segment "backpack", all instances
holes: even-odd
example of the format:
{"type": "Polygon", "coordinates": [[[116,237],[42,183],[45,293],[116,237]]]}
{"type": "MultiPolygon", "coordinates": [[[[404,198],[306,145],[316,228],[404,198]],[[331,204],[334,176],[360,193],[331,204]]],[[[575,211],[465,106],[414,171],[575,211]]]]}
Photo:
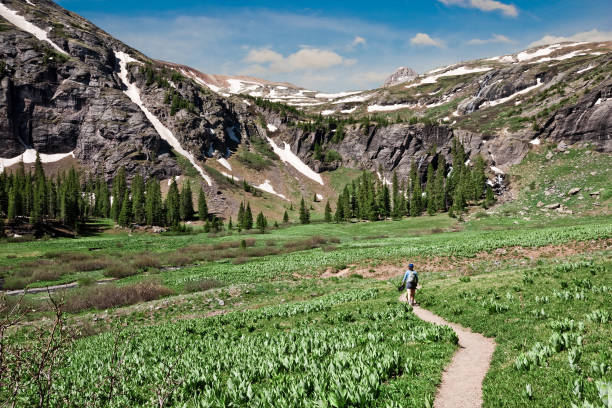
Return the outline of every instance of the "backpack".
{"type": "Polygon", "coordinates": [[[410,275],[408,277],[407,282],[410,283],[418,284],[418,275],[416,271],[411,271],[410,275]]]}

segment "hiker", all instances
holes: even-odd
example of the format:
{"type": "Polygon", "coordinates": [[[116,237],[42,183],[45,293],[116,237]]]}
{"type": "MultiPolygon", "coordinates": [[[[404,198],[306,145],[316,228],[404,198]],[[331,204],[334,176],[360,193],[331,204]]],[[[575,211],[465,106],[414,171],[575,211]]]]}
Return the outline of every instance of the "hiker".
{"type": "Polygon", "coordinates": [[[418,275],[416,271],[414,271],[414,266],[411,262],[408,267],[409,269],[405,272],[402,283],[405,283],[408,297],[408,303],[412,306],[416,306],[415,297],[415,293],[418,283],[418,275]]]}

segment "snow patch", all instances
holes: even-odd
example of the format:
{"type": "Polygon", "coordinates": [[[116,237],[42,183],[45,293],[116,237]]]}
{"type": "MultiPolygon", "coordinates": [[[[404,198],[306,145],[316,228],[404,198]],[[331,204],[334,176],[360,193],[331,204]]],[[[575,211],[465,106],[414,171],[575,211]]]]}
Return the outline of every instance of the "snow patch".
{"type": "Polygon", "coordinates": [[[396,104],[394,105],[372,105],[368,106],[367,111],[370,112],[382,112],[391,111],[408,108],[413,108],[417,106],[410,104],[396,104]]]}
{"type": "Polygon", "coordinates": [[[127,54],[121,51],[114,51],[116,57],[119,61],[120,69],[119,77],[128,90],[123,91],[130,99],[134,103],[139,106],[145,115],[149,120],[162,139],[169,143],[177,152],[187,158],[190,162],[198,171],[210,187],[212,184],[212,180],[196,162],[192,154],[186,151],[170,130],[162,124],[160,120],[145,107],[141,99],[139,90],[137,86],[129,82],[128,77],[127,64],[130,62],[139,62],[127,54]]]}
{"type": "Polygon", "coordinates": [[[488,67],[482,67],[470,68],[463,66],[449,71],[444,72],[440,74],[427,76],[419,81],[413,84],[407,85],[404,87],[409,88],[416,87],[425,84],[431,84],[436,83],[438,78],[453,76],[465,75],[473,73],[485,72],[490,70],[494,68],[488,67]]]}
{"type": "Polygon", "coordinates": [[[26,4],[27,3],[32,6],[36,6],[34,3],[29,0],[26,0],[26,4]]]}
{"type": "Polygon", "coordinates": [[[561,44],[553,44],[546,47],[537,50],[533,52],[526,51],[520,52],[517,56],[518,61],[521,62],[548,55],[557,49],[561,48],[561,44]]]}
{"type": "Polygon", "coordinates": [[[356,106],[350,109],[341,110],[340,112],[344,114],[349,114],[354,112],[357,108],[356,106]]]}
{"type": "Polygon", "coordinates": [[[319,201],[323,200],[324,196],[323,198],[323,195],[317,193],[316,196],[317,200],[319,201]]]}
{"type": "MultiPolygon", "coordinates": [[[[30,164],[36,161],[36,149],[27,149],[24,153],[20,155],[13,158],[0,158],[0,173],[3,172],[5,167],[9,167],[16,164],[22,162],[25,164],[30,164]]],[[[75,157],[73,151],[67,153],[51,154],[45,154],[43,153],[39,154],[42,163],[51,163],[56,162],[63,159],[67,157],[75,157]]]]}
{"type": "Polygon", "coordinates": [[[494,166],[492,166],[490,167],[492,171],[493,171],[497,174],[505,174],[502,170],[494,166]]]}
{"type": "Polygon", "coordinates": [[[305,176],[318,183],[324,185],[321,175],[317,173],[310,168],[296,155],[290,150],[290,144],[284,143],[285,147],[282,149],[276,145],[276,144],[271,138],[267,137],[268,141],[272,147],[274,152],[279,156],[282,161],[288,163],[298,171],[305,176]]]}
{"type": "Polygon", "coordinates": [[[216,160],[224,167],[230,171],[232,171],[232,168],[229,162],[224,158],[220,158],[216,160]]]}
{"type": "Polygon", "coordinates": [[[334,99],[344,97],[361,93],[363,91],[347,91],[349,92],[331,93],[316,93],[314,97],[318,99],[334,99]]]}
{"type": "Polygon", "coordinates": [[[240,181],[240,178],[234,176],[230,174],[226,173],[222,171],[220,173],[224,176],[230,179],[233,179],[235,181],[240,181]]]}
{"type": "Polygon", "coordinates": [[[272,132],[276,132],[278,130],[277,126],[276,126],[272,124],[267,124],[267,127],[268,131],[272,132]]]}
{"type": "Polygon", "coordinates": [[[540,145],[541,143],[540,139],[538,138],[534,138],[536,139],[531,140],[529,143],[533,145],[540,145]]]}
{"type": "Polygon", "coordinates": [[[48,42],[54,49],[63,54],[67,54],[65,51],[48,38],[48,31],[51,29],[44,30],[29,22],[24,17],[17,14],[18,12],[10,9],[0,2],[0,15],[18,28],[31,34],[39,40],[48,42]]]}
{"type": "Polygon", "coordinates": [[[332,102],[334,104],[338,104],[354,102],[363,102],[369,99],[374,95],[372,94],[363,94],[361,95],[353,96],[345,98],[332,102]]]}
{"type": "Polygon", "coordinates": [[[277,196],[284,199],[285,200],[289,201],[284,195],[276,192],[273,187],[270,183],[270,181],[266,179],[264,183],[255,187],[259,188],[258,189],[265,191],[269,193],[277,196]]]}
{"type": "Polygon", "coordinates": [[[594,106],[596,106],[602,103],[602,98],[597,98],[599,99],[595,102],[594,106]]]}
{"type": "Polygon", "coordinates": [[[520,95],[525,94],[533,90],[538,88],[543,85],[540,78],[537,78],[536,84],[530,87],[528,87],[511,95],[507,97],[492,101],[486,102],[484,105],[488,107],[495,106],[504,103],[513,99],[520,95]]]}
{"type": "Polygon", "coordinates": [[[595,65],[591,65],[587,66],[587,67],[576,72],[576,74],[580,74],[584,72],[588,71],[596,67],[595,65]]]}
{"type": "Polygon", "coordinates": [[[326,116],[334,114],[337,111],[333,110],[325,110],[321,112],[321,115],[326,116]]]}

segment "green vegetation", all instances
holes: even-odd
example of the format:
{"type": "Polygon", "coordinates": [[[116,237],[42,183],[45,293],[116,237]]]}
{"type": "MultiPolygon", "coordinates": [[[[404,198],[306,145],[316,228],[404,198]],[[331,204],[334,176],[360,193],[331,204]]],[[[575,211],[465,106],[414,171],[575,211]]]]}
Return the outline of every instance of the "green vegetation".
{"type": "Polygon", "coordinates": [[[568,262],[540,261],[533,267],[513,267],[501,270],[489,270],[470,279],[451,277],[428,282],[420,297],[421,305],[448,319],[495,338],[498,345],[492,361],[492,366],[484,382],[484,407],[556,407],[591,403],[595,406],[605,406],[605,398],[600,399],[601,387],[609,387],[612,380],[612,364],[609,341],[612,335],[612,327],[609,323],[611,309],[609,300],[612,289],[612,277],[608,271],[612,268],[608,253],[594,254],[568,262]]]}
{"type": "Polygon", "coordinates": [[[241,146],[236,153],[235,157],[239,162],[248,167],[252,169],[260,171],[269,167],[272,165],[272,162],[259,154],[251,152],[243,146],[241,146]]]}

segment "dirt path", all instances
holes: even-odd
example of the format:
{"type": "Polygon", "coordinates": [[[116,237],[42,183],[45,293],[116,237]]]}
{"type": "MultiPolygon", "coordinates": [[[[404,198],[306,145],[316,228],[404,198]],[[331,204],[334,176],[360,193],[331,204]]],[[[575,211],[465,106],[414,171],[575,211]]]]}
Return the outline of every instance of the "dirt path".
{"type": "MultiPolygon", "coordinates": [[[[451,327],[459,337],[459,348],[446,368],[443,374],[441,384],[437,392],[434,403],[434,408],[463,408],[482,407],[482,383],[489,368],[492,356],[496,346],[494,339],[487,338],[480,334],[474,333],[460,325],[449,322],[429,311],[416,305],[413,310],[420,319],[439,325],[445,325],[451,327]]],[[[400,301],[406,301],[406,293],[400,297],[400,301]]]]}

